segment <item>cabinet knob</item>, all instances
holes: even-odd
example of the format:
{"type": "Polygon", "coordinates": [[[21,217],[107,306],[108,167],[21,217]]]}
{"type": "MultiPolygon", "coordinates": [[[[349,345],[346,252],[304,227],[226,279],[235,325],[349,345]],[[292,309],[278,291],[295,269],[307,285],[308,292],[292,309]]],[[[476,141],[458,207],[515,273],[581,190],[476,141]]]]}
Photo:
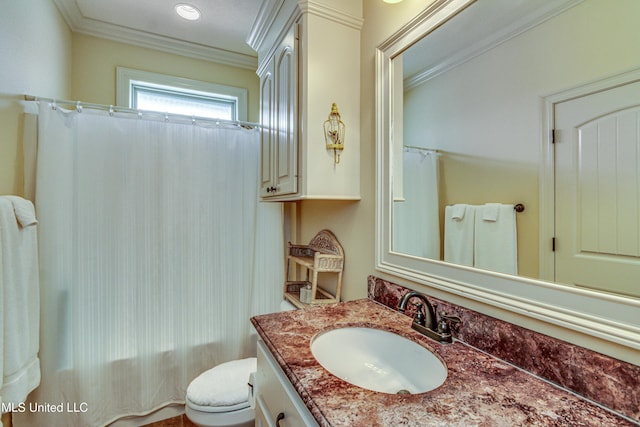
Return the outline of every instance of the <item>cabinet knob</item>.
{"type": "Polygon", "coordinates": [[[280,427],[280,421],[284,419],[285,419],[285,414],[282,412],[278,414],[276,418],[276,426],[279,427],[280,427]]]}

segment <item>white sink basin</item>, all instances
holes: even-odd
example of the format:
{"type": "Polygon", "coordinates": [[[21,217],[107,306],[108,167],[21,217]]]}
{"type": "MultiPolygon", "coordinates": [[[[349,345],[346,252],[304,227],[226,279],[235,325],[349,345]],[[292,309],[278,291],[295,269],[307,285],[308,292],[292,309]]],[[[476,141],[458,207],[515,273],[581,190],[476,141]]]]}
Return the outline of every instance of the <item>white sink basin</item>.
{"type": "Polygon", "coordinates": [[[311,351],[318,362],[328,371],[345,381],[357,386],[374,391],[393,394],[400,393],[423,393],[439,387],[447,378],[447,369],[441,360],[427,349],[408,339],[388,331],[363,327],[345,327],[319,333],[311,340],[311,351]]]}

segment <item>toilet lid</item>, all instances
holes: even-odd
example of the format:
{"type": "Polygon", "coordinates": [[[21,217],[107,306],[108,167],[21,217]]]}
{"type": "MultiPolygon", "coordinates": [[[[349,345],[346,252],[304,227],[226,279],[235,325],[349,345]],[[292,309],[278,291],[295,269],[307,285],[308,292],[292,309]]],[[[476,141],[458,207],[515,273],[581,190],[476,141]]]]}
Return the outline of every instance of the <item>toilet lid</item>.
{"type": "Polygon", "coordinates": [[[213,368],[206,371],[201,374],[191,382],[187,390],[187,399],[196,406],[203,407],[222,407],[226,410],[235,410],[229,407],[237,407],[236,409],[248,406],[249,392],[248,382],[251,373],[256,371],[257,367],[257,359],[254,357],[246,359],[235,360],[218,365],[213,368]]]}

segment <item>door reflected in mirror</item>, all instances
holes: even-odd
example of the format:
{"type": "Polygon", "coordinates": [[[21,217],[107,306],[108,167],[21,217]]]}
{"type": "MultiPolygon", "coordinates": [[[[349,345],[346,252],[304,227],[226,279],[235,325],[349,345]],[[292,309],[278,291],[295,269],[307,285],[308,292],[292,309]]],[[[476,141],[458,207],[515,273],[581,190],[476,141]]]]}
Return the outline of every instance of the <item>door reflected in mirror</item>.
{"type": "Polygon", "coordinates": [[[640,195],[640,134],[632,130],[640,128],[640,92],[635,74],[623,83],[610,77],[639,68],[640,4],[632,0],[612,2],[566,0],[514,2],[510,0],[486,0],[475,2],[392,59],[396,70],[402,70],[402,83],[390,98],[403,106],[394,111],[391,183],[391,251],[398,253],[640,298],[640,195]],[[587,83],[596,86],[597,98],[577,90],[587,83]],[[551,129],[555,126],[558,137],[554,146],[551,129]],[[513,207],[518,203],[526,208],[518,214],[513,207]],[[619,89],[608,91],[607,83],[619,89]]]}

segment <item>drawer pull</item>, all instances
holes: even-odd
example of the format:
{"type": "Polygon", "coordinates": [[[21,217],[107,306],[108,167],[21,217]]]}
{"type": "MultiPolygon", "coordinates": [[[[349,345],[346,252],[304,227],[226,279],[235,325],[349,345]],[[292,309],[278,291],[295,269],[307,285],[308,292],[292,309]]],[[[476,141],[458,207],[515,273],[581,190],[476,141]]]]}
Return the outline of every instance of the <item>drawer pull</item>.
{"type": "Polygon", "coordinates": [[[280,421],[284,419],[285,418],[285,414],[282,412],[278,414],[276,418],[276,426],[279,427],[280,427],[280,421]]]}

